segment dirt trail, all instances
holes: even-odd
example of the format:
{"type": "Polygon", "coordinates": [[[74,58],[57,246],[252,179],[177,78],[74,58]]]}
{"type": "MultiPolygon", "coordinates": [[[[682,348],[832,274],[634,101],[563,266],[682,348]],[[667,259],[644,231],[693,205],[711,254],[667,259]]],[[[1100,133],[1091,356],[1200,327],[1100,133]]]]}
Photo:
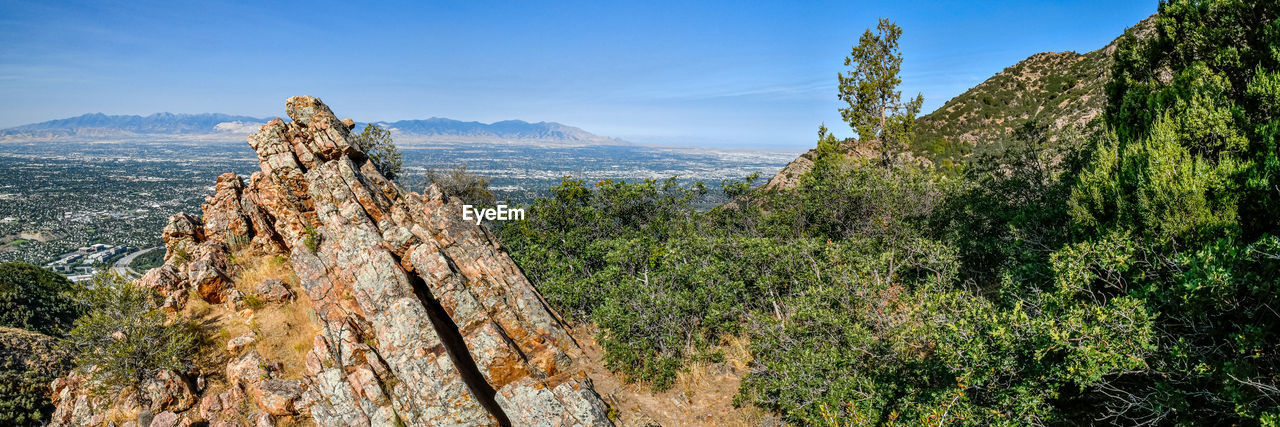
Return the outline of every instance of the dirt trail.
{"type": "Polygon", "coordinates": [[[722,347],[727,361],[720,363],[692,363],[688,370],[680,374],[674,387],[661,393],[654,393],[649,385],[640,383],[627,383],[623,375],[610,372],[604,365],[603,350],[595,338],[596,331],[588,325],[577,325],[571,332],[581,345],[586,357],[580,364],[591,379],[595,389],[612,408],[611,418],[621,426],[720,426],[724,425],[743,426],[772,426],[780,424],[776,418],[764,411],[750,406],[738,408],[732,404],[742,378],[747,372],[747,364],[750,360],[745,340],[728,340],[722,347]]]}

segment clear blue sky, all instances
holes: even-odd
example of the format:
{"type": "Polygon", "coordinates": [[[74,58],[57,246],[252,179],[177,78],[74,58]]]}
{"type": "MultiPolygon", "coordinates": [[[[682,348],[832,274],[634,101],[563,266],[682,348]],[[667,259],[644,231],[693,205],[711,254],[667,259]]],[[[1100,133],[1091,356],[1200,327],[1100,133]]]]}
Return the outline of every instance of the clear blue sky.
{"type": "Polygon", "coordinates": [[[860,33],[884,16],[903,26],[904,93],[923,92],[927,112],[1011,64],[1040,51],[1088,51],[1099,48],[1157,8],[1156,0],[881,2],[644,1],[624,4],[611,2],[411,2],[373,6],[350,2],[312,2],[269,6],[243,2],[35,2],[0,0],[0,128],[88,113],[128,114],[217,112],[258,116],[282,116],[285,97],[301,94],[319,95],[342,116],[365,120],[398,120],[436,116],[487,122],[508,119],[555,121],[640,143],[724,147],[800,149],[812,146],[819,122],[849,135],[836,110],[835,77],[860,33]]]}

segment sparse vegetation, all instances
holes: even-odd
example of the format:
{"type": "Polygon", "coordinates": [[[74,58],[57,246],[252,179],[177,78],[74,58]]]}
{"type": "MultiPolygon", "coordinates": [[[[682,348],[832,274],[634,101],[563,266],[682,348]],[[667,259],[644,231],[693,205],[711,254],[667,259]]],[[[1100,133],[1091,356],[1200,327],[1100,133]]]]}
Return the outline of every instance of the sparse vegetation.
{"type": "Polygon", "coordinates": [[[477,174],[468,172],[464,164],[441,172],[433,168],[428,170],[427,179],[427,184],[436,186],[446,198],[458,197],[465,204],[480,206],[492,206],[496,201],[495,197],[489,190],[489,179],[477,174]]]}
{"type": "Polygon", "coordinates": [[[172,259],[174,265],[179,267],[183,266],[189,262],[191,258],[185,247],[179,246],[173,250],[172,259]]]}
{"type": "Polygon", "coordinates": [[[402,167],[402,155],[396,146],[389,131],[373,123],[368,123],[361,133],[353,136],[353,141],[356,148],[365,154],[368,159],[385,178],[394,180],[400,175],[402,167]]]}
{"type": "Polygon", "coordinates": [[[303,243],[308,250],[313,253],[317,252],[319,247],[319,237],[316,228],[313,226],[309,225],[304,230],[305,234],[303,239],[303,243]]]}

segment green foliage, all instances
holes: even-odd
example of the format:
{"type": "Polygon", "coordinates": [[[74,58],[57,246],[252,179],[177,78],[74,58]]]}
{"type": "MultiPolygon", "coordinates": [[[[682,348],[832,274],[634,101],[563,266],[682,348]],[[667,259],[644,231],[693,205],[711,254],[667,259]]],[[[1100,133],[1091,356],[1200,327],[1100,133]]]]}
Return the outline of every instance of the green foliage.
{"type": "Polygon", "coordinates": [[[1160,316],[1155,323],[1155,350],[1132,382],[1116,387],[1118,391],[1134,397],[1118,419],[1190,422],[1200,419],[1255,419],[1274,409],[1280,396],[1275,379],[1280,373],[1280,353],[1275,345],[1280,318],[1270,309],[1276,305],[1276,239],[1280,226],[1274,214],[1277,204],[1276,95],[1275,73],[1280,67],[1280,4],[1263,1],[1172,1],[1161,4],[1154,37],[1148,39],[1124,38],[1116,51],[1106,117],[1111,136],[1098,142],[1068,201],[1073,227],[1092,243],[1115,242],[1118,252],[1106,263],[1086,264],[1059,274],[1096,299],[1134,298],[1160,316]]]}
{"type": "MultiPolygon", "coordinates": [[[[1280,219],[1280,182],[1280,3],[1258,1],[1177,1],[1162,2],[1151,39],[1123,38],[1116,51],[1105,118],[1086,136],[1049,127],[1052,117],[1022,117],[1012,132],[973,151],[971,159],[949,170],[890,164],[886,167],[842,156],[841,143],[820,126],[814,165],[794,190],[751,190],[749,182],[726,181],[721,187],[735,202],[707,212],[696,212],[689,201],[706,189],[651,181],[639,183],[565,181],[528,209],[530,217],[498,230],[515,260],[550,303],[573,318],[598,324],[609,367],[666,388],[683,365],[727,333],[750,337],[754,362],[737,399],[776,411],[789,423],[1037,425],[1091,422],[1110,424],[1275,424],[1280,396],[1280,219]]],[[[855,102],[893,79],[898,30],[884,21],[879,36],[869,32],[851,58],[855,72],[841,76],[842,98],[851,103],[845,119],[865,116],[855,102]],[[890,58],[875,67],[866,58],[890,58]]],[[[1085,74],[1056,74],[1040,81],[1038,100],[1070,97],[1099,83],[1085,74]]],[[[1022,108],[1018,82],[972,102],[1022,108]]],[[[1086,69],[1107,62],[1091,52],[1086,69]]]]}
{"type": "Polygon", "coordinates": [[[951,182],[923,168],[909,165],[892,165],[881,168],[872,167],[864,159],[833,161],[819,160],[807,175],[802,178],[797,201],[784,196],[769,205],[771,232],[777,234],[803,235],[832,239],[846,239],[858,236],[887,241],[898,241],[923,229],[923,222],[949,189],[951,182]]]}
{"type": "Polygon", "coordinates": [[[166,248],[160,247],[148,251],[136,257],[130,262],[129,267],[138,272],[145,272],[151,269],[163,265],[166,248]]]}
{"type": "Polygon", "coordinates": [[[954,194],[946,199],[930,219],[931,226],[957,246],[961,262],[960,279],[995,289],[1007,273],[1015,284],[1031,279],[1043,281],[1050,277],[1048,255],[1068,241],[1070,224],[1066,202],[1082,163],[1080,150],[1068,142],[1053,143],[1049,141],[1047,126],[1035,122],[1027,122],[1009,140],[990,143],[977,152],[967,166],[954,194]]]}
{"type": "Polygon", "coordinates": [[[391,132],[373,123],[368,123],[361,133],[352,137],[354,146],[365,155],[378,171],[387,179],[394,180],[399,176],[402,168],[402,156],[392,139],[391,132]]]}
{"type": "Polygon", "coordinates": [[[51,335],[61,335],[81,313],[80,307],[75,303],[76,286],[60,275],[33,265],[19,262],[0,263],[0,326],[5,326],[35,331],[51,335]]]}
{"type": "Polygon", "coordinates": [[[319,237],[315,226],[307,225],[304,230],[303,245],[312,253],[317,253],[319,246],[319,237]]]}
{"type": "Polygon", "coordinates": [[[83,294],[83,303],[88,309],[87,313],[76,321],[63,344],[76,355],[74,361],[76,369],[89,375],[96,392],[114,392],[124,387],[135,386],[162,370],[187,371],[200,341],[199,329],[192,323],[179,319],[171,321],[158,306],[156,295],[124,278],[111,273],[95,275],[92,285],[83,294]]]}
{"type": "Polygon", "coordinates": [[[42,334],[19,329],[0,327],[0,380],[0,424],[20,426],[40,426],[46,424],[54,408],[49,397],[50,392],[49,385],[55,379],[65,374],[70,368],[70,357],[56,348],[56,339],[42,334]]]}
{"type": "Polygon", "coordinates": [[[881,147],[882,163],[887,165],[897,152],[901,152],[913,138],[913,127],[923,102],[922,94],[904,103],[897,87],[901,84],[900,72],[902,56],[898,49],[898,40],[902,33],[902,29],[889,20],[881,18],[874,33],[868,28],[843,64],[850,69],[838,75],[840,99],[849,106],[840,109],[843,120],[848,123],[862,141],[878,141],[881,147]]]}
{"type": "Polygon", "coordinates": [[[479,175],[467,172],[465,163],[446,171],[438,171],[434,169],[429,169],[427,175],[428,185],[435,185],[447,199],[454,197],[461,199],[462,203],[479,206],[492,206],[496,201],[495,196],[488,190],[490,179],[479,175]]]}

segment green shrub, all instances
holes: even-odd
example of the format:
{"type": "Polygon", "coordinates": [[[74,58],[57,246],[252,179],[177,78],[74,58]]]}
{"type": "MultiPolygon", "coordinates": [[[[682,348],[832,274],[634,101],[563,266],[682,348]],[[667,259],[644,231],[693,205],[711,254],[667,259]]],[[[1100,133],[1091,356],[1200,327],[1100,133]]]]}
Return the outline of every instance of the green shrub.
{"type": "Polygon", "coordinates": [[[82,312],[75,301],[76,286],[60,275],[33,265],[19,262],[0,263],[0,326],[5,326],[30,330],[51,335],[61,335],[82,312]]]}
{"type": "Polygon", "coordinates": [[[319,238],[316,227],[308,225],[304,230],[303,245],[312,253],[317,253],[319,246],[319,238]]]}
{"type": "Polygon", "coordinates": [[[102,273],[94,277],[92,286],[82,295],[89,312],[76,321],[63,344],[75,354],[74,362],[77,370],[90,375],[95,392],[113,392],[125,387],[137,385],[162,370],[174,370],[181,373],[188,370],[200,340],[199,329],[192,323],[181,319],[170,321],[157,304],[157,296],[147,289],[134,285],[131,281],[111,273],[102,273]]]}
{"type": "Polygon", "coordinates": [[[365,155],[379,173],[389,180],[395,180],[400,174],[402,167],[402,155],[397,148],[394,142],[390,131],[377,125],[369,122],[360,134],[353,135],[352,140],[354,147],[365,155]]]}

